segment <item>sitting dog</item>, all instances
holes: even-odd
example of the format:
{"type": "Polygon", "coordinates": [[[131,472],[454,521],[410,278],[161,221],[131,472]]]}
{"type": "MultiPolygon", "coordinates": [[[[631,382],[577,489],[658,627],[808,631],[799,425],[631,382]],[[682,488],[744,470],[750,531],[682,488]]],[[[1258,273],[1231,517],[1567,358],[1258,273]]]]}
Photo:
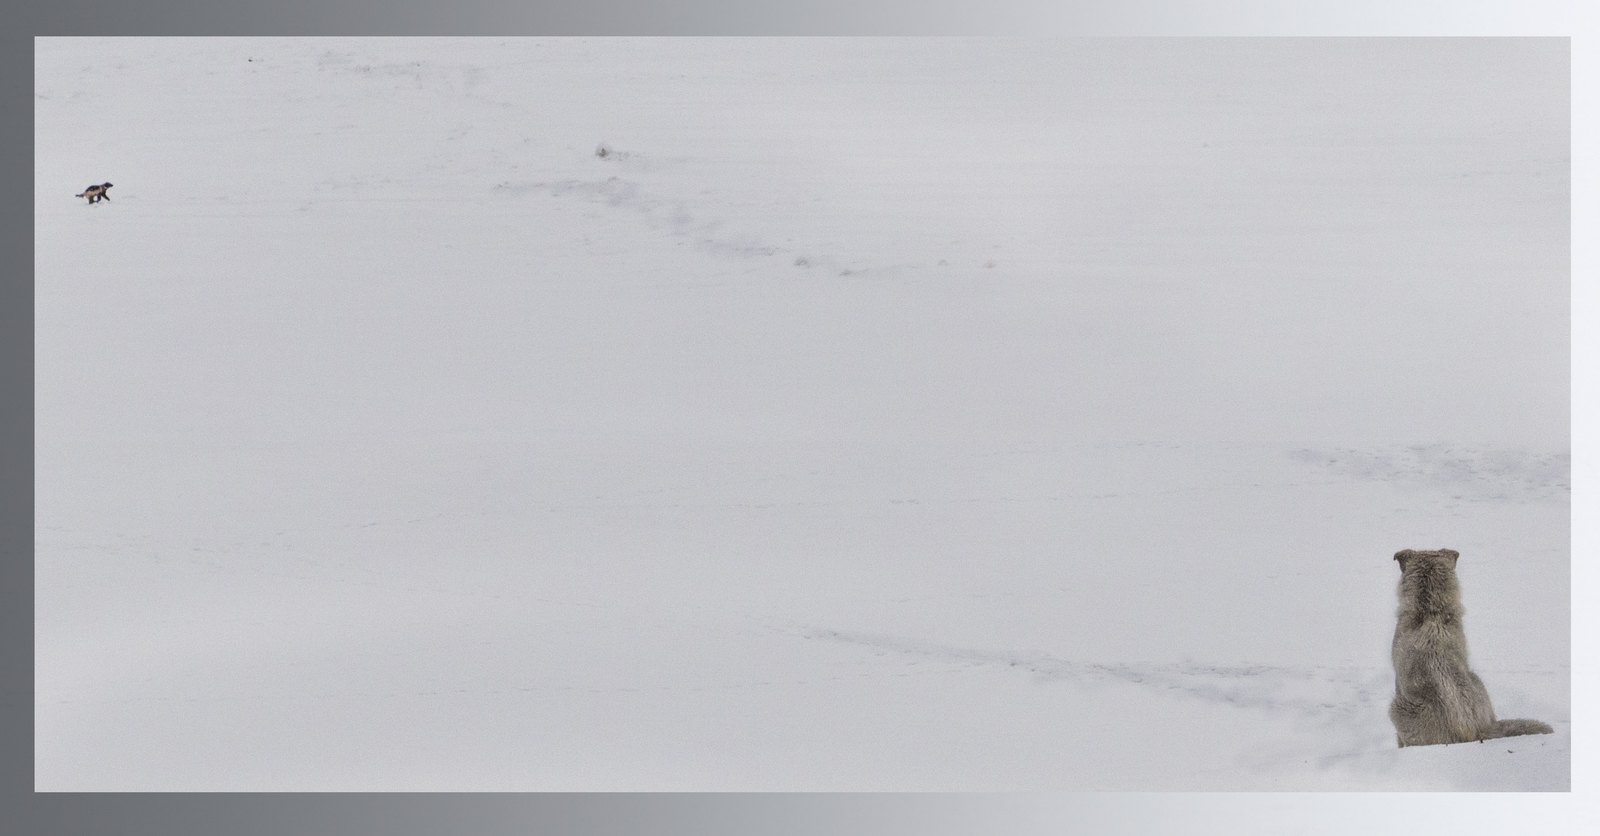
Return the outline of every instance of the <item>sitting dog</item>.
{"type": "Polygon", "coordinates": [[[1392,649],[1397,691],[1389,711],[1400,747],[1471,742],[1513,736],[1553,733],[1552,726],[1532,719],[1497,719],[1484,683],[1469,667],[1462,618],[1464,613],[1456,571],[1459,552],[1449,549],[1426,551],[1406,549],[1394,555],[1402,570],[1398,619],[1392,649]]]}

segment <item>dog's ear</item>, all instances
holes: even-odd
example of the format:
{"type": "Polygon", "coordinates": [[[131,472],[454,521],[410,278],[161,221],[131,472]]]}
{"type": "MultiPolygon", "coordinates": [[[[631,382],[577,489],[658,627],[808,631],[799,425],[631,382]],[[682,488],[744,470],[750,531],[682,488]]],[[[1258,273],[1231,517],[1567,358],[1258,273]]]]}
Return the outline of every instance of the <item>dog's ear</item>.
{"type": "Polygon", "coordinates": [[[1411,558],[1415,556],[1415,551],[1411,549],[1404,549],[1394,554],[1394,560],[1398,561],[1403,569],[1411,558]]]}
{"type": "Polygon", "coordinates": [[[1448,559],[1451,567],[1455,568],[1459,556],[1459,552],[1449,549],[1441,548],[1440,551],[1442,555],[1448,559]]]}

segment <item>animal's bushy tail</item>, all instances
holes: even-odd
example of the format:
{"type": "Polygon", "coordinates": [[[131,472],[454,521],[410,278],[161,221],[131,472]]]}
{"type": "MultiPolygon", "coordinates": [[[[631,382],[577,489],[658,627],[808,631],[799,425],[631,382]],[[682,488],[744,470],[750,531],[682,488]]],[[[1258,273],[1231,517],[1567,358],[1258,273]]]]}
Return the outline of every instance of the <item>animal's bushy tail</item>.
{"type": "Polygon", "coordinates": [[[1484,739],[1499,738],[1535,734],[1548,734],[1553,733],[1553,728],[1544,722],[1528,719],[1502,719],[1496,721],[1491,734],[1487,735],[1484,739]]]}

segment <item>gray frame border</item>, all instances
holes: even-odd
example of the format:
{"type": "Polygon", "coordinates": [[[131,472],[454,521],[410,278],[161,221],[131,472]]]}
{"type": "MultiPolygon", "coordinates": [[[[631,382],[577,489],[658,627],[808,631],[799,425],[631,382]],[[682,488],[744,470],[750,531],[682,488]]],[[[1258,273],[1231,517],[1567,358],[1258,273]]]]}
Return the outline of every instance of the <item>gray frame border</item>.
{"type": "MultiPolygon", "coordinates": [[[[32,723],[33,319],[31,210],[32,172],[19,163],[3,166],[6,192],[3,250],[8,268],[0,288],[0,488],[0,589],[4,589],[0,737],[5,742],[0,809],[23,832],[35,834],[346,834],[607,833],[698,834],[1054,832],[1076,823],[1125,832],[1410,832],[1420,828],[1470,833],[1515,830],[1573,832],[1600,822],[1586,766],[1592,732],[1574,723],[1573,793],[1531,795],[1177,795],[1160,793],[1015,795],[282,794],[58,794],[33,792],[32,723]]],[[[1480,0],[1451,4],[1448,19],[1435,18],[1439,5],[1421,0],[1365,4],[1247,0],[1208,10],[1182,0],[1094,0],[1065,4],[1048,0],[991,0],[982,4],[904,0],[798,0],[763,5],[724,0],[542,0],[537,6],[510,0],[285,0],[271,5],[208,0],[79,1],[17,10],[0,62],[8,118],[3,133],[10,160],[32,159],[32,37],[46,35],[881,35],[1532,35],[1572,37],[1574,94],[1573,228],[1600,229],[1595,193],[1594,84],[1581,81],[1600,77],[1593,12],[1560,0],[1480,0]]],[[[1586,427],[1594,424],[1595,339],[1583,327],[1596,311],[1594,237],[1573,235],[1573,479],[1575,512],[1595,497],[1598,458],[1586,427]]],[[[1596,553],[1596,523],[1573,513],[1575,705],[1595,691],[1594,630],[1593,608],[1582,606],[1593,572],[1576,556],[1596,553]]]]}

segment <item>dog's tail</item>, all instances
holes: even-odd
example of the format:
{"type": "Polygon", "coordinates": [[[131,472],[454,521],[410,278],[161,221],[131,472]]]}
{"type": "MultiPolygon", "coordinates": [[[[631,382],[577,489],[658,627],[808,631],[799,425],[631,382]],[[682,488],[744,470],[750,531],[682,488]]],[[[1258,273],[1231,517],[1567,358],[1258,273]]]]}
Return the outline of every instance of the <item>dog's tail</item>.
{"type": "Polygon", "coordinates": [[[1553,734],[1553,728],[1544,722],[1528,719],[1502,719],[1496,721],[1491,732],[1482,739],[1491,739],[1534,734],[1553,734]]]}

